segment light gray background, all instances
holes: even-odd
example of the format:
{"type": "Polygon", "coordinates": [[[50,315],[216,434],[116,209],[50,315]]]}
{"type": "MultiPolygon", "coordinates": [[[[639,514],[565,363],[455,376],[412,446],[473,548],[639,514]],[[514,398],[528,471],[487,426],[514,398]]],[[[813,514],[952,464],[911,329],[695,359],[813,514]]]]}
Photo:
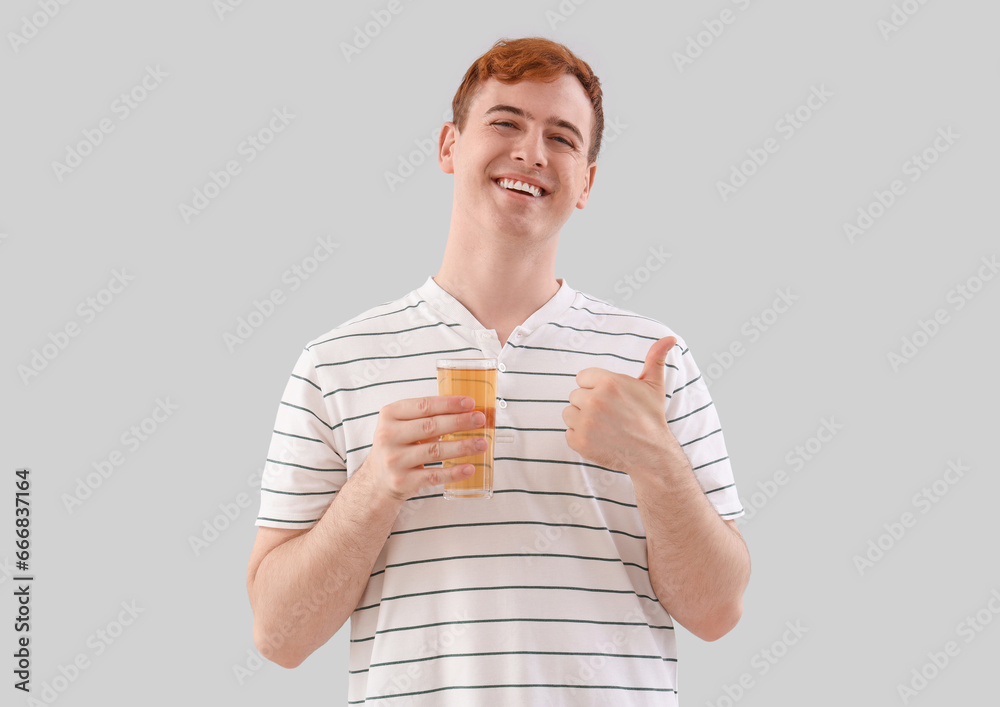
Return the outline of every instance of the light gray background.
{"type": "MultiPolygon", "coordinates": [[[[16,52],[9,39],[41,6],[21,0],[4,6],[1,28],[0,277],[3,295],[0,545],[0,615],[13,618],[13,470],[32,468],[33,683],[63,686],[58,705],[343,703],[346,699],[346,628],[294,672],[252,659],[251,616],[243,581],[258,503],[251,478],[261,467],[281,392],[302,345],[340,322],[416,287],[439,266],[449,220],[452,180],[429,159],[393,191],[385,180],[438,127],[467,66],[500,36],[544,35],[565,43],[590,63],[603,81],[609,130],[590,204],[564,227],[557,273],[576,288],[665,322],[687,339],[704,371],[737,341],[745,349],[712,385],[744,502],[780,469],[790,480],[742,526],[754,560],[743,620],[729,636],[708,645],[679,629],[683,705],[902,704],[896,688],[952,640],[961,651],[909,704],[962,704],[995,692],[986,672],[1000,653],[1000,619],[966,643],[957,626],[987,606],[1000,581],[996,557],[997,306],[1000,282],[990,282],[958,312],[946,297],[997,252],[999,5],[979,0],[930,1],[886,39],[877,25],[894,11],[889,0],[647,3],[410,2],[349,62],[340,47],[389,3],[246,2],[221,18],[211,3],[68,3],[16,52]],[[851,243],[842,228],[897,177],[908,189],[871,229],[851,243]],[[232,158],[243,172],[188,225],[177,208],[232,158]],[[715,185],[770,136],[781,149],[726,202],[715,185]],[[222,337],[277,287],[286,299],[245,343],[230,351],[222,337]],[[116,129],[60,183],[51,166],[105,117],[116,129]],[[244,162],[237,145],[283,107],[296,117],[253,162],[244,162]],[[951,318],[912,360],[894,370],[887,358],[941,307],[951,318]],[[903,176],[903,165],[948,127],[961,136],[917,182],[903,176]],[[735,21],[681,72],[672,57],[727,7],[735,21]],[[82,331],[25,385],[17,368],[73,321],[82,331]],[[111,107],[117,96],[139,83],[149,65],[169,75],[125,121],[111,107]],[[322,236],[338,244],[334,254],[295,292],[281,274],[308,257],[322,236]],[[122,268],[135,279],[91,323],[76,310],[122,268]],[[911,500],[958,459],[971,469],[925,514],[911,500]],[[178,408],[135,452],[124,446],[121,434],[151,414],[159,397],[178,408]],[[906,511],[917,522],[863,575],[854,563],[906,511]],[[70,513],[63,499],[116,449],[125,462],[70,513]],[[789,141],[775,123],[802,104],[815,86],[834,94],[789,141]],[[799,299],[753,342],[742,327],[770,307],[780,289],[799,299]],[[787,458],[831,417],[842,428],[802,467],[787,458]],[[239,516],[197,555],[191,544],[223,510],[237,508],[239,516]],[[135,622],[118,632],[122,601],[143,609],[135,622]],[[787,621],[809,629],[794,645],[780,646],[787,621]],[[72,680],[54,680],[81,653],[89,665],[72,680]],[[650,247],[672,254],[647,280],[650,247]],[[775,641],[783,657],[761,669],[775,641]],[[110,646],[94,637],[100,628],[118,636],[110,646]],[[734,687],[745,674],[754,682],[741,696],[734,687]],[[624,288],[626,275],[646,279],[638,289],[624,288]]],[[[13,620],[0,629],[4,703],[27,702],[12,686],[13,620]]]]}

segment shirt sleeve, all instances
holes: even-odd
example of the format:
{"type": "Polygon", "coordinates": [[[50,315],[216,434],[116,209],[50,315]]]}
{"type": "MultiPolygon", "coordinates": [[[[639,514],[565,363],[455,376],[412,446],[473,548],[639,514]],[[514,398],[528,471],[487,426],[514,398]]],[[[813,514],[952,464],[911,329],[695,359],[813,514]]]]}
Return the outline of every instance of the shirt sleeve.
{"type": "Polygon", "coordinates": [[[709,500],[723,519],[729,520],[742,516],[745,512],[739,499],[719,416],[702,375],[690,351],[679,338],[678,343],[668,352],[666,374],[666,415],[669,428],[680,444],[690,462],[697,480],[709,500]]]}
{"type": "Polygon", "coordinates": [[[281,528],[309,528],[319,520],[347,479],[346,455],[344,450],[338,448],[334,431],[339,424],[333,419],[318,379],[314,358],[307,347],[300,356],[289,379],[281,399],[262,476],[260,507],[256,525],[281,528]]]}

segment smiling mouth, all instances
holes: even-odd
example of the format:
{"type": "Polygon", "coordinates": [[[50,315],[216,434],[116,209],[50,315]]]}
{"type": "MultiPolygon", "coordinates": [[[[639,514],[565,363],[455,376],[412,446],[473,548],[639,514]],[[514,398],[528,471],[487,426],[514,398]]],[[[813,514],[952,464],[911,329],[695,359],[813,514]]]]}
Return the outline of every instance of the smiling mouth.
{"type": "Polygon", "coordinates": [[[535,198],[545,196],[547,192],[539,187],[523,182],[506,178],[495,179],[494,182],[504,189],[535,198]]]}

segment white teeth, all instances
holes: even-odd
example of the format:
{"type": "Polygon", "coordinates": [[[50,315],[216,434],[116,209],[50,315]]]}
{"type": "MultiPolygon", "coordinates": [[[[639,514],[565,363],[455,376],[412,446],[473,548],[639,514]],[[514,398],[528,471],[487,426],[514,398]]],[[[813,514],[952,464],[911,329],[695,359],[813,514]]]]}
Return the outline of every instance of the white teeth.
{"type": "Polygon", "coordinates": [[[529,184],[505,178],[502,178],[497,181],[503,188],[510,189],[519,190],[531,193],[533,196],[538,197],[542,194],[539,188],[529,184]]]}

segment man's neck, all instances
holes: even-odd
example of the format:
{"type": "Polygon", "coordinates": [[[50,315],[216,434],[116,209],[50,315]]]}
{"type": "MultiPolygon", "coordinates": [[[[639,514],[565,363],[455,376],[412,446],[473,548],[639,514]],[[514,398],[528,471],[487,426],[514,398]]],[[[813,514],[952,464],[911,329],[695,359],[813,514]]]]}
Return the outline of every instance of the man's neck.
{"type": "Polygon", "coordinates": [[[486,248],[467,249],[460,247],[457,240],[449,239],[441,268],[434,278],[436,283],[461,303],[486,329],[495,329],[501,344],[505,343],[511,332],[554,296],[560,286],[554,275],[555,251],[538,253],[499,253],[486,248]]]}

